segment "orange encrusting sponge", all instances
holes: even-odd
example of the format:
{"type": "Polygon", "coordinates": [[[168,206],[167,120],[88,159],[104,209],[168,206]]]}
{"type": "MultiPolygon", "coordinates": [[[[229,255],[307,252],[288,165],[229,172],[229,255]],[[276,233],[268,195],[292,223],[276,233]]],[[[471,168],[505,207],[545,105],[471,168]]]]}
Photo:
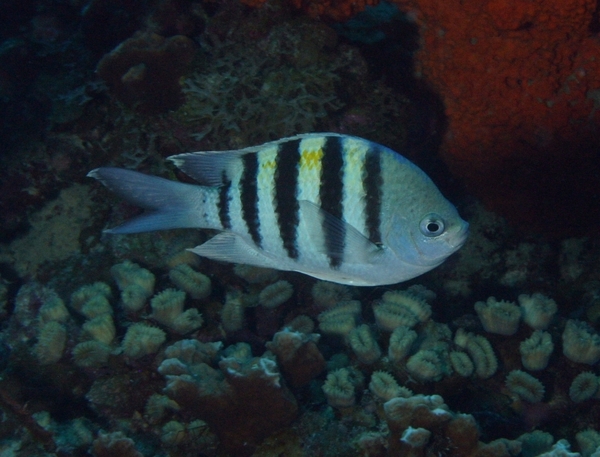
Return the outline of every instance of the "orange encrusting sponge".
{"type": "Polygon", "coordinates": [[[556,201],[558,189],[566,174],[580,174],[578,186],[588,178],[585,173],[594,162],[589,146],[600,133],[600,40],[590,31],[596,2],[592,0],[466,0],[400,0],[395,3],[405,11],[414,13],[421,26],[423,45],[417,56],[418,70],[442,98],[446,108],[448,123],[442,154],[454,173],[465,179],[472,189],[489,204],[517,222],[533,223],[547,221],[547,217],[540,217],[540,210],[560,210],[561,201],[556,201]],[[544,208],[554,200],[555,208],[544,208]]]}
{"type": "MultiPolygon", "coordinates": [[[[468,187],[490,207],[526,229],[539,229],[551,235],[579,235],[594,226],[600,227],[600,204],[589,197],[600,190],[600,162],[595,158],[598,153],[600,133],[600,24],[595,11],[598,2],[590,0],[394,0],[395,4],[419,23],[422,45],[416,56],[416,76],[424,79],[443,100],[448,126],[440,153],[453,173],[464,180],[468,187]]],[[[312,16],[343,21],[378,0],[291,0],[292,4],[312,16]]],[[[260,2],[264,0],[242,0],[246,2],[260,2]]]]}

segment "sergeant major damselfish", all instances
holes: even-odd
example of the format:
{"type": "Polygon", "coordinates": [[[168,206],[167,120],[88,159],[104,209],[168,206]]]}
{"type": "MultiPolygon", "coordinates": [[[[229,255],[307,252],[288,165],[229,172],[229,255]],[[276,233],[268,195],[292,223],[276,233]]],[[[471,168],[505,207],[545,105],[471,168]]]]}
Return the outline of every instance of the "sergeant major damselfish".
{"type": "Polygon", "coordinates": [[[197,228],[214,229],[222,232],[203,244],[191,249],[194,253],[211,259],[300,272],[320,279],[343,284],[366,286],[393,284],[411,279],[436,267],[464,244],[468,233],[468,225],[425,173],[410,161],[386,147],[361,138],[333,133],[310,133],[238,150],[194,152],[171,156],[170,161],[201,185],[181,183],[120,168],[102,167],[88,173],[125,200],[151,211],[118,227],[105,230],[109,233],[124,234],[176,228],[197,228]]]}

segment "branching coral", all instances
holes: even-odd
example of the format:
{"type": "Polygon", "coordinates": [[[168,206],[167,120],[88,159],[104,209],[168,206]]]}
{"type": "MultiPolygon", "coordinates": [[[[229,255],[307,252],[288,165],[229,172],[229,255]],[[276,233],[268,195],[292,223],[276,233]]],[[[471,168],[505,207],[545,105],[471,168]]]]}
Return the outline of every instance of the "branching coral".
{"type": "MultiPolygon", "coordinates": [[[[249,455],[255,446],[267,436],[287,425],[295,418],[297,410],[296,401],[282,381],[275,362],[267,357],[252,357],[248,346],[243,344],[231,348],[219,363],[219,368],[210,367],[204,354],[214,351],[212,346],[205,351],[202,344],[193,343],[182,358],[170,358],[163,361],[158,370],[167,378],[166,394],[180,405],[188,414],[206,421],[217,434],[228,451],[236,455],[249,455]],[[197,357],[193,355],[196,350],[202,353],[197,357]]],[[[169,355],[181,354],[181,346],[169,355]]]]}
{"type": "Polygon", "coordinates": [[[577,433],[576,438],[578,444],[582,454],[585,457],[593,455],[591,454],[597,455],[598,451],[600,447],[600,433],[595,430],[589,429],[577,433]]]}
{"type": "Polygon", "coordinates": [[[107,344],[94,340],[85,341],[78,344],[73,348],[72,353],[75,364],[82,368],[97,368],[105,365],[108,361],[111,349],[107,344]]]}
{"type": "Polygon", "coordinates": [[[129,327],[123,339],[122,345],[124,354],[128,357],[135,359],[157,352],[166,339],[166,335],[161,329],[141,323],[136,323],[129,327]]]}
{"type": "Polygon", "coordinates": [[[538,330],[545,330],[549,325],[557,310],[557,305],[554,300],[539,293],[535,293],[531,295],[521,294],[518,298],[519,303],[523,311],[523,321],[532,328],[538,330]]]}
{"type": "Polygon", "coordinates": [[[221,321],[223,328],[226,332],[234,332],[239,330],[243,327],[244,321],[244,305],[239,295],[234,293],[228,293],[226,299],[221,311],[221,321]]]}
{"type": "Polygon", "coordinates": [[[190,295],[193,299],[203,299],[210,295],[211,291],[211,280],[205,275],[196,271],[186,264],[180,264],[169,270],[169,277],[176,286],[190,295]]]}
{"type": "Polygon", "coordinates": [[[492,376],[496,371],[498,367],[498,362],[490,343],[486,338],[480,335],[476,335],[466,332],[462,329],[458,329],[455,335],[454,343],[465,350],[473,360],[475,367],[475,372],[477,376],[484,379],[492,376]]]}
{"type": "Polygon", "coordinates": [[[185,299],[185,292],[172,289],[167,289],[154,296],[151,301],[152,316],[155,320],[164,325],[176,333],[183,334],[190,332],[199,328],[203,322],[203,318],[197,309],[193,308],[183,311],[185,299]]]}
{"type": "Polygon", "coordinates": [[[95,340],[106,345],[110,345],[116,335],[116,331],[112,316],[109,314],[103,314],[87,321],[82,325],[83,334],[90,339],[95,340]]]}
{"type": "Polygon", "coordinates": [[[64,322],[68,319],[69,315],[68,309],[66,307],[63,300],[57,296],[52,296],[45,300],[40,308],[39,313],[39,318],[42,323],[51,321],[64,322]]]}
{"type": "Polygon", "coordinates": [[[487,456],[500,456],[505,457],[519,455],[521,450],[521,442],[500,439],[487,444],[479,442],[479,432],[473,416],[464,414],[453,414],[440,396],[436,395],[427,396],[421,395],[415,395],[408,398],[393,398],[384,404],[385,417],[390,430],[390,434],[388,442],[390,455],[402,455],[419,456],[427,454],[442,455],[449,449],[453,449],[453,455],[480,457],[487,456]],[[429,435],[421,430],[429,431],[436,438],[425,447],[429,435]],[[409,440],[410,435],[415,429],[422,431],[412,438],[421,437],[417,440],[409,440]]]}
{"type": "Polygon", "coordinates": [[[384,293],[382,299],[373,305],[373,311],[378,325],[382,330],[392,331],[399,326],[413,327],[418,323],[427,321],[431,315],[431,307],[421,298],[407,291],[389,291],[384,293]]]}
{"type": "Polygon", "coordinates": [[[121,298],[122,304],[126,312],[137,312],[143,307],[149,297],[153,294],[155,281],[155,276],[148,270],[130,261],[126,261],[111,267],[111,274],[117,284],[117,286],[121,292],[121,298]]]}
{"type": "Polygon", "coordinates": [[[62,356],[65,347],[67,336],[66,329],[62,323],[51,321],[42,326],[38,338],[38,342],[34,348],[34,352],[41,364],[49,364],[57,362],[62,356]]]}
{"type": "Polygon", "coordinates": [[[126,436],[121,432],[106,433],[100,432],[98,436],[94,441],[92,445],[93,452],[96,457],[112,457],[116,455],[127,457],[143,457],[143,454],[135,448],[135,442],[126,436]]]}
{"type": "Polygon", "coordinates": [[[86,317],[90,319],[103,314],[112,314],[113,311],[108,299],[111,297],[111,292],[110,287],[105,283],[97,282],[93,284],[83,286],[72,294],[70,303],[72,308],[79,312],[86,317]]]}
{"type": "Polygon", "coordinates": [[[563,346],[563,353],[566,357],[575,362],[593,365],[600,359],[600,336],[585,322],[569,319],[562,334],[563,346]]]}
{"type": "Polygon", "coordinates": [[[406,326],[398,326],[393,331],[390,336],[388,348],[388,356],[392,364],[397,364],[405,358],[409,353],[413,344],[417,338],[417,333],[406,326]]]}
{"type": "Polygon", "coordinates": [[[475,369],[474,365],[472,361],[466,353],[462,351],[451,351],[449,355],[451,365],[454,371],[459,375],[463,377],[468,377],[472,375],[475,369]]]}
{"type": "Polygon", "coordinates": [[[544,395],[545,389],[542,383],[537,379],[527,373],[520,370],[513,370],[506,376],[506,386],[510,392],[522,399],[531,403],[536,403],[541,401],[544,395]]]}
{"type": "Polygon", "coordinates": [[[534,457],[550,450],[554,441],[554,439],[551,434],[538,430],[532,431],[534,432],[524,434],[516,439],[522,443],[522,453],[523,457],[534,457]]]}
{"type": "Polygon", "coordinates": [[[152,394],[146,403],[144,412],[147,418],[150,423],[158,423],[165,415],[167,411],[180,411],[180,406],[173,400],[164,395],[158,394],[152,394]]]}
{"type": "Polygon", "coordinates": [[[475,309],[481,321],[484,328],[487,332],[510,336],[516,333],[521,317],[521,310],[514,303],[502,300],[498,301],[493,297],[489,297],[486,302],[479,302],[475,303],[475,309]]]}
{"type": "Polygon", "coordinates": [[[599,383],[598,377],[593,373],[589,372],[582,372],[573,381],[569,389],[569,396],[573,402],[578,403],[592,398],[596,393],[598,391],[599,383]]]}
{"type": "Polygon", "coordinates": [[[326,396],[329,405],[336,408],[347,408],[353,406],[355,402],[355,387],[351,379],[349,370],[345,368],[341,368],[328,374],[322,389],[326,396]]]}
{"type": "Polygon", "coordinates": [[[325,367],[325,360],[317,346],[320,335],[316,334],[306,334],[299,332],[290,330],[287,328],[274,335],[272,341],[267,343],[266,347],[276,355],[278,363],[287,381],[294,387],[299,387],[308,384],[312,379],[323,371],[325,367]]]}
{"type": "Polygon", "coordinates": [[[355,328],[357,316],[361,313],[361,303],[355,300],[341,301],[334,307],[318,315],[319,324],[319,328],[323,333],[341,335],[347,335],[355,328]]]}
{"type": "Polygon", "coordinates": [[[409,358],[406,364],[406,367],[409,373],[417,379],[423,381],[428,381],[439,380],[443,374],[443,365],[438,354],[434,351],[430,350],[421,350],[409,358]]]}
{"type": "Polygon", "coordinates": [[[293,287],[288,281],[280,280],[267,286],[260,292],[258,300],[261,305],[268,308],[274,308],[290,299],[293,293],[293,287]]]}
{"type": "Polygon", "coordinates": [[[405,387],[400,387],[392,375],[388,373],[380,371],[376,371],[372,373],[369,385],[369,389],[375,396],[384,401],[384,402],[396,397],[409,397],[413,395],[411,391],[405,387]]]}
{"type": "Polygon", "coordinates": [[[525,369],[533,371],[543,370],[547,367],[549,359],[553,351],[554,347],[550,334],[540,330],[535,330],[531,336],[520,344],[519,351],[520,349],[522,363],[525,369]]]}
{"type": "Polygon", "coordinates": [[[215,38],[211,47],[206,50],[210,53],[210,59],[206,59],[202,68],[184,80],[183,90],[187,99],[180,111],[185,116],[183,120],[194,125],[198,132],[194,138],[210,140],[212,145],[220,145],[226,148],[239,147],[276,139],[295,133],[313,131],[318,120],[325,117],[328,112],[339,109],[343,104],[336,94],[335,86],[339,78],[334,71],[344,64],[336,59],[321,58],[321,48],[327,40],[320,41],[316,38],[328,33],[327,29],[316,24],[301,21],[275,26],[270,32],[269,44],[264,46],[249,46],[246,42],[238,43],[229,39],[223,42],[215,38]],[[303,56],[303,50],[313,55],[314,59],[294,59],[296,55],[303,56]]]}
{"type": "Polygon", "coordinates": [[[381,351],[377,342],[368,326],[363,324],[349,332],[348,337],[349,345],[360,362],[366,364],[372,364],[378,360],[381,355],[381,351]]]}
{"type": "Polygon", "coordinates": [[[581,454],[574,452],[570,452],[570,444],[566,440],[562,439],[555,443],[549,451],[538,455],[537,457],[580,457],[581,454]]]}

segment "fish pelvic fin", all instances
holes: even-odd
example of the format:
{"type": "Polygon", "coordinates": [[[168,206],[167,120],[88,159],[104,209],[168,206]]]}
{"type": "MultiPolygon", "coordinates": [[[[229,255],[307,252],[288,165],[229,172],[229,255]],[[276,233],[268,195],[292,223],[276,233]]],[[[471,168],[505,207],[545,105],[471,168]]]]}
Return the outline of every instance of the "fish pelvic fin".
{"type": "Polygon", "coordinates": [[[117,227],[105,230],[106,233],[121,234],[137,233],[177,228],[212,228],[207,219],[207,202],[209,189],[204,187],[182,183],[125,169],[108,167],[102,167],[90,171],[87,176],[96,179],[113,192],[128,202],[150,211],[117,227]]]}

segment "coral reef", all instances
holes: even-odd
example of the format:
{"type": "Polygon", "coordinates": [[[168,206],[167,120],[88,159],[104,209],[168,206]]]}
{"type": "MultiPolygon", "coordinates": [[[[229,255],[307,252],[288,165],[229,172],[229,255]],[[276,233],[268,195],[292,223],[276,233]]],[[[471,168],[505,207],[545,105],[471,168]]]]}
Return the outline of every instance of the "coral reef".
{"type": "Polygon", "coordinates": [[[455,344],[465,350],[473,360],[476,375],[481,378],[489,378],[495,373],[498,367],[498,362],[489,340],[482,336],[464,332],[462,329],[458,329],[455,336],[455,344]]]}
{"type": "MultiPolygon", "coordinates": [[[[172,285],[192,291],[191,283],[170,278],[174,267],[165,263],[147,270],[132,262],[117,263],[108,258],[103,272],[60,290],[70,299],[68,308],[55,290],[31,282],[19,288],[3,332],[5,341],[22,341],[10,360],[13,365],[25,364],[50,373],[67,366],[79,379],[71,392],[83,392],[83,401],[99,417],[120,421],[121,430],[94,423],[84,427],[74,445],[98,454],[116,452],[192,453],[242,455],[265,452],[277,440],[292,448],[300,443],[313,451],[308,437],[324,446],[346,434],[334,429],[352,423],[352,432],[346,438],[349,455],[396,453],[420,456],[456,448],[455,456],[515,456],[521,447],[533,456],[546,452],[561,452],[565,449],[546,436],[518,437],[531,427],[549,425],[553,435],[573,440],[577,432],[594,426],[598,380],[596,373],[582,372],[580,364],[594,361],[596,333],[588,323],[559,316],[555,302],[538,293],[520,297],[521,309],[509,301],[480,301],[481,321],[473,314],[472,300],[446,293],[436,294],[429,288],[412,286],[405,291],[353,291],[319,282],[299,283],[293,277],[244,271],[244,277],[213,273],[209,293],[193,299],[172,285]],[[532,308],[543,312],[513,333],[514,319],[505,335],[488,331],[484,323],[510,314],[527,315],[527,303],[550,305],[532,308]],[[118,290],[139,289],[141,307],[132,311],[104,280],[112,275],[118,290]],[[457,304],[452,321],[437,322],[438,302],[450,300],[457,304]],[[184,332],[175,324],[189,311],[205,318],[202,326],[193,325],[184,332]],[[578,423],[567,427],[562,419],[570,407],[582,415],[578,423]],[[312,414],[320,414],[320,429],[303,429],[312,414]],[[563,336],[563,353],[552,352],[552,340],[563,336]],[[410,325],[389,326],[396,316],[405,316],[410,325]],[[501,317],[482,317],[489,309],[499,308],[501,317]],[[377,316],[377,308],[385,308],[390,317],[377,316]],[[507,420],[515,431],[499,426],[507,420]],[[529,330],[536,325],[547,330],[529,330]],[[523,370],[535,371],[535,378],[523,370]]],[[[593,449],[593,436],[579,435],[576,450],[593,449]]],[[[206,286],[207,269],[186,270],[206,286]]],[[[44,423],[60,437],[53,412],[44,423]]],[[[593,297],[593,281],[584,289],[593,297]]],[[[36,408],[36,417],[43,418],[43,409],[36,408]]]]}
{"type": "Polygon", "coordinates": [[[325,367],[325,360],[317,345],[320,335],[316,334],[308,334],[296,331],[292,331],[287,328],[275,334],[271,342],[267,342],[266,347],[275,354],[278,363],[284,376],[291,386],[295,388],[304,386],[321,373],[325,367]]]}
{"type": "Polygon", "coordinates": [[[549,325],[557,310],[556,302],[550,298],[539,293],[535,293],[531,295],[522,294],[518,296],[518,300],[523,312],[523,321],[532,328],[538,330],[545,330],[549,325]]]}
{"type": "Polygon", "coordinates": [[[381,351],[378,344],[368,326],[363,324],[358,327],[351,330],[348,334],[348,340],[350,347],[360,362],[366,364],[371,364],[377,361],[381,355],[381,351]]]}
{"type": "Polygon", "coordinates": [[[152,114],[174,109],[183,103],[184,99],[179,84],[179,80],[187,71],[195,54],[195,45],[192,40],[184,36],[175,36],[167,38],[150,32],[138,33],[124,41],[99,61],[96,71],[114,93],[123,103],[140,112],[152,114]]]}
{"type": "Polygon", "coordinates": [[[208,365],[206,358],[192,352],[164,360],[158,369],[167,379],[165,393],[189,413],[206,421],[217,434],[225,447],[236,455],[246,455],[264,438],[287,425],[295,418],[297,411],[297,404],[293,396],[286,387],[274,361],[266,357],[252,357],[248,347],[228,347],[217,368],[208,365]]]}
{"type": "Polygon", "coordinates": [[[211,291],[211,283],[209,278],[205,275],[192,269],[188,264],[180,264],[169,270],[169,277],[176,286],[187,293],[194,299],[203,299],[210,295],[211,291]]]}
{"type": "Polygon", "coordinates": [[[398,326],[393,331],[390,336],[388,347],[388,356],[391,363],[396,364],[403,360],[409,353],[413,344],[417,338],[417,333],[406,326],[398,326]]]}
{"type": "Polygon", "coordinates": [[[196,308],[191,308],[184,311],[186,294],[183,290],[170,289],[166,289],[153,297],[150,302],[152,310],[151,317],[171,330],[179,334],[185,334],[198,329],[203,324],[203,320],[202,316],[196,308]]]}
{"type": "Polygon", "coordinates": [[[328,334],[347,335],[355,328],[356,322],[356,317],[361,313],[361,305],[359,301],[355,300],[349,300],[345,301],[341,301],[336,305],[330,309],[321,313],[318,315],[319,325],[319,329],[324,333],[328,334]]]}
{"type": "Polygon", "coordinates": [[[76,185],[68,189],[63,190],[55,200],[47,203],[41,211],[30,217],[28,223],[33,227],[26,236],[17,239],[8,245],[3,245],[0,250],[0,262],[11,263],[21,276],[35,275],[42,266],[43,262],[55,262],[66,259],[81,249],[79,238],[86,225],[91,213],[91,199],[85,186],[76,185]],[[51,217],[57,214],[64,214],[63,218],[51,217]],[[44,256],[39,256],[40,252],[44,252],[44,256]]]}
{"type": "Polygon", "coordinates": [[[593,372],[582,372],[573,381],[569,389],[569,396],[573,402],[578,403],[590,399],[597,393],[599,385],[598,378],[593,372]]]}
{"type": "Polygon", "coordinates": [[[325,394],[329,405],[335,408],[349,408],[355,404],[355,387],[356,387],[351,378],[351,372],[345,368],[341,368],[329,373],[322,387],[323,391],[325,394]]]}
{"type": "Polygon", "coordinates": [[[531,336],[520,344],[519,349],[523,366],[528,370],[533,371],[543,370],[547,367],[549,359],[553,351],[554,347],[550,334],[537,329],[531,336]]]}
{"type": "Polygon", "coordinates": [[[459,450],[457,455],[485,456],[489,455],[506,457],[518,455],[521,450],[520,442],[504,440],[498,440],[488,444],[484,444],[478,441],[479,435],[476,424],[472,416],[452,413],[444,403],[442,398],[436,395],[430,396],[416,395],[409,398],[393,398],[384,404],[385,417],[390,430],[389,453],[393,455],[404,455],[417,456],[422,455],[427,451],[440,452],[443,448],[459,450]],[[433,444],[428,443],[431,435],[436,437],[433,444]]]}
{"type": "Polygon", "coordinates": [[[479,302],[475,303],[475,309],[481,321],[484,328],[487,332],[509,336],[516,333],[521,317],[521,311],[514,303],[506,301],[498,301],[493,297],[489,297],[486,302],[479,302]]]}
{"type": "Polygon", "coordinates": [[[289,300],[293,293],[293,288],[291,284],[284,280],[280,280],[264,288],[260,293],[258,299],[260,305],[269,308],[274,308],[289,300]]]}
{"type": "Polygon", "coordinates": [[[118,287],[121,292],[121,299],[122,305],[126,312],[136,312],[142,309],[145,304],[147,299],[153,294],[155,282],[155,276],[148,270],[139,266],[139,265],[130,261],[126,261],[112,266],[110,272],[118,287]]]}
{"type": "Polygon", "coordinates": [[[541,223],[546,233],[582,232],[596,220],[593,212],[583,218],[560,216],[565,201],[588,190],[574,210],[595,202],[586,177],[598,170],[585,164],[586,146],[571,154],[597,127],[597,72],[590,37],[598,32],[597,19],[583,32],[579,21],[589,16],[591,5],[489,2],[479,5],[401,0],[406,15],[389,3],[368,11],[372,26],[356,45],[357,22],[339,26],[297,14],[297,7],[321,18],[344,18],[370,3],[270,0],[258,8],[246,8],[238,2],[128,2],[93,0],[86,3],[36,1],[5,4],[0,55],[0,134],[4,148],[0,158],[0,392],[2,453],[8,455],[251,456],[296,455],[367,457],[402,456],[490,457],[599,454],[598,331],[600,319],[600,247],[595,236],[547,241],[536,234],[541,223]],[[121,166],[185,181],[163,158],[184,151],[234,149],[302,131],[338,131],[363,136],[389,146],[422,165],[470,222],[471,235],[465,247],[444,265],[419,279],[389,288],[347,287],[279,271],[215,262],[192,255],[185,250],[205,241],[207,234],[192,229],[125,235],[103,234],[102,230],[138,214],[138,210],[115,200],[83,177],[97,165],[121,166]],[[455,179],[425,151],[445,134],[442,157],[491,208],[504,208],[505,199],[516,198],[506,213],[518,221],[526,198],[544,193],[562,172],[569,191],[555,184],[551,198],[532,201],[531,224],[521,233],[460,190],[455,179]],[[449,118],[448,130],[427,103],[411,103],[427,80],[442,96],[449,118]],[[400,34],[416,40],[421,25],[423,41],[415,69],[410,64],[417,43],[407,44],[400,34]],[[576,163],[584,167],[583,180],[574,187],[569,175],[576,163]],[[419,134],[407,134],[408,124],[418,124],[428,146],[418,148],[419,134]],[[96,67],[111,74],[108,88],[94,72],[96,67]],[[495,71],[464,76],[485,66],[495,71]]]}
{"type": "Polygon", "coordinates": [[[562,335],[563,345],[563,353],[566,357],[575,362],[593,365],[600,360],[600,336],[594,331],[590,325],[585,322],[569,319],[566,324],[562,335]]]}
{"type": "Polygon", "coordinates": [[[409,397],[413,395],[411,391],[405,387],[399,386],[393,376],[388,373],[380,371],[376,371],[371,375],[371,379],[369,383],[369,390],[377,397],[385,402],[396,397],[409,397]]]}
{"type": "Polygon", "coordinates": [[[47,364],[56,363],[62,357],[65,347],[67,337],[65,327],[58,322],[51,321],[43,325],[40,331],[37,344],[34,348],[34,352],[41,364],[47,364]]]}
{"type": "Polygon", "coordinates": [[[531,403],[536,403],[541,401],[544,395],[545,389],[542,383],[531,375],[520,370],[513,370],[506,376],[506,386],[510,392],[518,397],[531,403]]]}
{"type": "Polygon", "coordinates": [[[158,328],[141,323],[136,323],[129,327],[123,339],[122,346],[124,354],[128,357],[135,359],[157,352],[166,339],[165,332],[158,328]]]}
{"type": "Polygon", "coordinates": [[[399,326],[414,327],[417,323],[427,321],[431,315],[431,307],[421,298],[407,291],[390,291],[384,293],[382,299],[372,306],[378,326],[383,330],[392,331],[399,326]]]}

